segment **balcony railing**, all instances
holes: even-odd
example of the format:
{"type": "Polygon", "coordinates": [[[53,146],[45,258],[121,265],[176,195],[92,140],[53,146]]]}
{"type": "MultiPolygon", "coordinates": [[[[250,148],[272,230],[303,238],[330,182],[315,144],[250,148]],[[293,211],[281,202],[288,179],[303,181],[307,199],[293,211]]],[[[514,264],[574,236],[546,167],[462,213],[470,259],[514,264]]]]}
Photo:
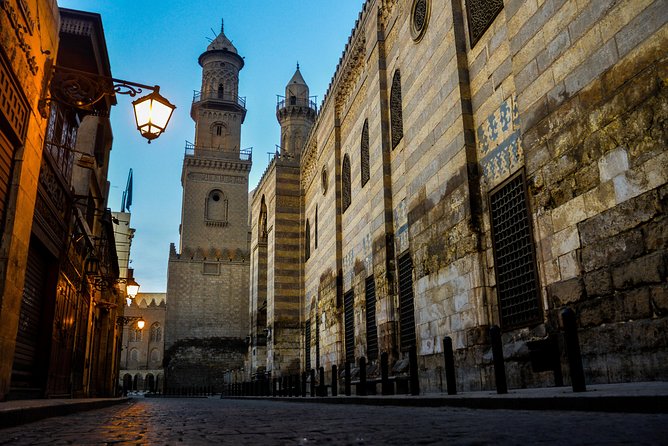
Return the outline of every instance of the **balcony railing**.
{"type": "Polygon", "coordinates": [[[286,99],[286,98],[277,94],[277,105],[276,107],[277,111],[286,107],[290,106],[307,107],[312,109],[317,112],[317,106],[316,102],[317,98],[316,96],[312,96],[307,99],[292,97],[286,99]]]}
{"type": "Polygon", "coordinates": [[[220,93],[216,91],[206,92],[208,91],[194,91],[193,98],[193,103],[198,102],[204,100],[211,100],[223,102],[236,104],[240,106],[245,109],[246,103],[246,98],[230,93],[220,93]]]}
{"type": "Polygon", "coordinates": [[[194,156],[197,152],[197,155],[209,158],[226,159],[248,161],[252,161],[252,148],[242,149],[238,151],[223,150],[215,147],[208,147],[196,145],[186,140],[185,153],[186,156],[194,156]]]}

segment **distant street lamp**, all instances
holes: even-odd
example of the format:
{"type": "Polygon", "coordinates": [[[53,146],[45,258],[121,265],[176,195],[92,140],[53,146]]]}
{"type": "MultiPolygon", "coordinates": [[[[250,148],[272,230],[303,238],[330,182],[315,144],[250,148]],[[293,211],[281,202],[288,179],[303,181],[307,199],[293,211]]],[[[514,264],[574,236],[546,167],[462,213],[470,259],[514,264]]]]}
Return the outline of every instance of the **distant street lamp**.
{"type": "Polygon", "coordinates": [[[145,89],[152,93],[133,101],[133,105],[137,127],[143,137],[147,139],[149,143],[161,135],[165,130],[173,111],[176,107],[159,93],[160,87],[146,85],[124,80],[112,78],[70,68],[54,65],[49,90],[51,96],[40,99],[39,107],[42,117],[47,118],[46,105],[50,102],[58,102],[78,109],[96,112],[94,105],[106,96],[114,96],[118,94],[125,94],[134,97],[145,89]]]}
{"type": "Polygon", "coordinates": [[[141,330],[145,327],[145,322],[142,316],[120,316],[118,317],[117,318],[117,323],[122,326],[128,325],[133,322],[136,322],[136,325],[139,330],[141,330]]]}

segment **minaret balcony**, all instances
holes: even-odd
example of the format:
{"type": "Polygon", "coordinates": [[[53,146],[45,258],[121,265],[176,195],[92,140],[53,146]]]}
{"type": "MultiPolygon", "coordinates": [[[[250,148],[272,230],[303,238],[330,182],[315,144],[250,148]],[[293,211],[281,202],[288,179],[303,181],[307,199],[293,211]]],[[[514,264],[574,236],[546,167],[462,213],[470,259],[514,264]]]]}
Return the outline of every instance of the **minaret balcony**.
{"type": "Polygon", "coordinates": [[[317,114],[317,104],[313,96],[307,99],[303,98],[292,97],[287,99],[282,96],[277,96],[277,104],[276,108],[277,112],[283,108],[292,107],[304,107],[313,109],[317,114]]]}
{"type": "Polygon", "coordinates": [[[198,107],[202,106],[206,108],[235,111],[243,114],[242,121],[245,117],[246,111],[246,98],[233,93],[213,91],[194,91],[191,109],[191,117],[196,121],[195,111],[198,107]]]}
{"type": "Polygon", "coordinates": [[[194,157],[214,159],[239,160],[242,161],[252,161],[252,148],[237,150],[227,150],[215,147],[207,147],[194,144],[186,140],[185,151],[185,157],[194,157]]]}

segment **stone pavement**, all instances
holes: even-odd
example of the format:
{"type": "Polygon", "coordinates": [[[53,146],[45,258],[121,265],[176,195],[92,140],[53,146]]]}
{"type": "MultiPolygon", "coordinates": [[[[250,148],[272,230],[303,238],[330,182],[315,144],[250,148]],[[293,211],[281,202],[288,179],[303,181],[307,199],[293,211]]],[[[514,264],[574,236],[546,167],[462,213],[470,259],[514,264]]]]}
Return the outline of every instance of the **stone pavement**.
{"type": "Polygon", "coordinates": [[[457,445],[506,444],[538,445],[545,444],[603,444],[608,445],[621,444],[654,445],[665,444],[668,437],[668,414],[643,414],[555,411],[488,410],[445,407],[412,407],[320,404],[297,404],[281,401],[208,398],[137,398],[111,407],[51,418],[10,428],[0,429],[0,445],[118,445],[141,444],[171,445],[178,444],[194,445],[215,444],[254,445],[376,445],[439,444],[457,445]]]}

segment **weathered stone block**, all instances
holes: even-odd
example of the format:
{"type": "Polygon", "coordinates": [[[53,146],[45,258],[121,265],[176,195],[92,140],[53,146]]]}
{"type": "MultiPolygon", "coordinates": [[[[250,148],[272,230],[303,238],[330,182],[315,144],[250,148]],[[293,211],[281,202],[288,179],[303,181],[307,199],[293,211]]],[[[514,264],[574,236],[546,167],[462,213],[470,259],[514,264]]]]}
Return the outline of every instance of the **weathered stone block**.
{"type": "Polygon", "coordinates": [[[628,152],[622,147],[617,147],[617,148],[605,154],[598,162],[600,181],[603,182],[607,181],[628,170],[629,166],[628,152]]]}
{"type": "Polygon", "coordinates": [[[639,256],[644,252],[641,232],[638,230],[633,230],[586,246],[581,250],[582,260],[582,265],[585,271],[593,271],[608,265],[612,265],[624,262],[639,256]]]}
{"type": "Polygon", "coordinates": [[[598,240],[602,240],[637,226],[641,223],[648,221],[655,217],[659,209],[659,204],[656,192],[651,191],[634,199],[621,203],[613,208],[601,213],[578,224],[581,243],[585,246],[598,240]]]}
{"type": "Polygon", "coordinates": [[[547,288],[549,298],[554,307],[560,307],[580,301],[583,296],[584,286],[583,288],[582,278],[577,277],[570,279],[550,284],[547,288]]]}
{"type": "Polygon", "coordinates": [[[623,264],[614,268],[612,276],[615,289],[623,289],[645,284],[660,283],[666,278],[665,255],[663,252],[656,252],[623,264]]]}
{"type": "Polygon", "coordinates": [[[663,284],[650,287],[650,303],[654,316],[668,316],[668,284],[665,283],[663,284]]]}
{"type": "Polygon", "coordinates": [[[668,218],[664,218],[660,220],[654,220],[643,227],[643,233],[646,251],[663,250],[668,249],[668,218]]]}
{"type": "Polygon", "coordinates": [[[584,283],[586,292],[588,297],[592,297],[601,296],[609,294],[613,292],[611,275],[609,269],[604,268],[597,271],[591,272],[584,275],[584,283]]]}
{"type": "Polygon", "coordinates": [[[579,306],[577,313],[579,317],[580,326],[583,328],[600,326],[602,324],[610,323],[616,320],[616,316],[620,305],[619,300],[612,297],[605,297],[585,302],[579,306]]]}
{"type": "Polygon", "coordinates": [[[622,302],[623,314],[619,315],[622,320],[631,320],[642,319],[651,317],[650,294],[649,288],[645,287],[640,288],[621,293],[620,298],[622,302]]]}

